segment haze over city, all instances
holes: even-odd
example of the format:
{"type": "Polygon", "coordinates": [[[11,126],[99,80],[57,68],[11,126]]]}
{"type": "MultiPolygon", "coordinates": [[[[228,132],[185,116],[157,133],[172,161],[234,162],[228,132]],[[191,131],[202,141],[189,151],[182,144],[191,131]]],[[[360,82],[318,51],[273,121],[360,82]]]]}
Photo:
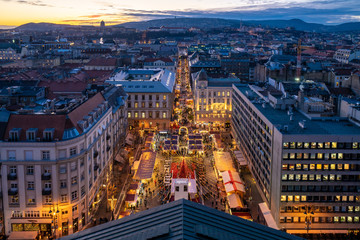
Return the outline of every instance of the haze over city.
{"type": "Polygon", "coordinates": [[[93,0],[89,1],[83,0],[75,1],[65,0],[61,1],[39,0],[1,0],[0,19],[0,25],[5,26],[18,26],[30,22],[46,22],[66,24],[71,24],[92,25],[97,24],[102,20],[106,21],[109,25],[114,24],[118,24],[131,21],[139,21],[160,18],[185,17],[206,17],[251,20],[278,19],[287,19],[298,18],[308,22],[328,24],[335,24],[360,20],[360,2],[356,0],[319,0],[315,1],[305,0],[278,0],[214,1],[216,0],[204,1],[200,0],[196,1],[187,0],[181,1],[160,1],[162,0],[151,1],[137,0],[125,2],[113,1],[110,0],[98,1],[93,0]]]}

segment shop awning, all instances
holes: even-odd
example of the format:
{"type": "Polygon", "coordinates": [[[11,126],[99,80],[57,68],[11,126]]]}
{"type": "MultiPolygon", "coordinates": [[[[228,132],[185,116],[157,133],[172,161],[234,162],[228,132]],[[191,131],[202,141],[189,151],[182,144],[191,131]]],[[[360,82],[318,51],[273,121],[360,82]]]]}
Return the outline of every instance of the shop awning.
{"type": "Polygon", "coordinates": [[[33,240],[37,238],[38,234],[38,232],[36,231],[21,231],[17,232],[11,232],[9,237],[6,239],[11,240],[33,240]]]}
{"type": "Polygon", "coordinates": [[[259,204],[260,213],[263,217],[265,221],[266,225],[267,226],[276,229],[280,229],[277,226],[277,225],[266,203],[264,202],[259,204]]]}
{"type": "Polygon", "coordinates": [[[144,150],[140,158],[139,168],[138,169],[135,176],[133,177],[136,179],[141,179],[139,180],[147,179],[151,178],[153,173],[156,157],[156,153],[150,150],[144,150]]]}
{"type": "Polygon", "coordinates": [[[132,134],[128,134],[125,141],[126,143],[127,144],[131,146],[132,144],[133,146],[133,135],[132,134]]]}
{"type": "Polygon", "coordinates": [[[136,194],[130,194],[128,193],[125,198],[125,201],[131,203],[137,200],[135,200],[136,198],[136,194]]]}
{"type": "Polygon", "coordinates": [[[227,196],[230,207],[231,208],[242,208],[244,207],[239,195],[235,193],[234,193],[232,194],[231,194],[227,196]]]}
{"type": "Polygon", "coordinates": [[[117,154],[115,158],[116,161],[120,163],[125,164],[126,162],[126,160],[119,154],[117,154]]]}

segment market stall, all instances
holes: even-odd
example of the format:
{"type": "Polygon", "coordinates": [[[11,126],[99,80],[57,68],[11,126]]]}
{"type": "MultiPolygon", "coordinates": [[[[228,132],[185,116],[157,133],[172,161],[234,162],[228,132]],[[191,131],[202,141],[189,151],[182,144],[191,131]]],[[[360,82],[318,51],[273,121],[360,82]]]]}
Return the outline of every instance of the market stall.
{"type": "Polygon", "coordinates": [[[134,177],[135,179],[144,180],[152,178],[152,176],[155,164],[156,157],[156,153],[150,150],[144,150],[141,155],[140,157],[140,161],[138,169],[134,177]]]}

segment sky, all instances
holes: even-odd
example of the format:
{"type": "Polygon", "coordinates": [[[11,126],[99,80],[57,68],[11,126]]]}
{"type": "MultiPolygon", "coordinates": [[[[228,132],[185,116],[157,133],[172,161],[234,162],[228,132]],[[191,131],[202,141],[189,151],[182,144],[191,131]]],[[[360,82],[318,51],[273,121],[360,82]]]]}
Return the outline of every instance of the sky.
{"type": "Polygon", "coordinates": [[[139,21],[163,18],[186,17],[212,17],[232,19],[253,20],[276,19],[289,19],[298,18],[308,22],[327,24],[337,24],[347,22],[360,21],[360,0],[182,0],[178,1],[168,0],[133,0],[129,1],[109,0],[0,0],[0,27],[18,26],[30,22],[48,22],[64,24],[98,25],[102,19],[109,25],[118,24],[133,21],[139,21]]]}

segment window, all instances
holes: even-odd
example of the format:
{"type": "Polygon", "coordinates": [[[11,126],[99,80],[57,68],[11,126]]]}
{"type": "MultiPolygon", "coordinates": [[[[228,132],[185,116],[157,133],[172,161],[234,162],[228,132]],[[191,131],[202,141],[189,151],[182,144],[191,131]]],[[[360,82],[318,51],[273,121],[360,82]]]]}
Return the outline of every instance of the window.
{"type": "Polygon", "coordinates": [[[64,203],[68,201],[67,196],[67,194],[63,194],[65,195],[61,195],[61,202],[64,203]]]}
{"type": "Polygon", "coordinates": [[[176,192],[179,192],[179,186],[176,186],[175,189],[176,192]]]}
{"type": "Polygon", "coordinates": [[[35,199],[33,198],[29,198],[28,200],[28,204],[31,205],[35,205],[36,203],[35,199]]]}
{"type": "Polygon", "coordinates": [[[46,195],[45,198],[45,203],[52,203],[52,199],[51,195],[46,195]]]}
{"type": "Polygon", "coordinates": [[[337,147],[337,142],[332,142],[331,144],[331,148],[336,149],[337,147]]]}
{"type": "Polygon", "coordinates": [[[148,112],[149,116],[149,118],[152,118],[152,112],[150,112],[152,111],[148,112]]]}
{"type": "Polygon", "coordinates": [[[11,160],[16,160],[16,151],[10,150],[12,151],[8,151],[8,159],[11,160]]]}
{"type": "Polygon", "coordinates": [[[138,104],[139,103],[135,102],[135,108],[138,108],[138,104]]]}
{"type": "Polygon", "coordinates": [[[78,192],[77,191],[73,191],[71,194],[71,198],[72,200],[76,200],[78,197],[78,192]]]}
{"type": "Polygon", "coordinates": [[[61,159],[66,158],[66,150],[64,149],[62,149],[58,151],[59,157],[61,159]]]}
{"type": "Polygon", "coordinates": [[[12,129],[9,133],[11,142],[12,141],[18,141],[19,139],[19,137],[21,129],[16,128],[12,129]]]}
{"type": "Polygon", "coordinates": [[[71,162],[70,166],[71,170],[72,171],[76,171],[77,169],[77,162],[71,162]]]}
{"type": "Polygon", "coordinates": [[[70,148],[70,156],[73,156],[77,154],[77,150],[76,147],[72,147],[74,148],[70,148]]]}
{"type": "Polygon", "coordinates": [[[163,95],[163,100],[167,100],[167,96],[165,95],[163,95]]]}
{"type": "Polygon", "coordinates": [[[142,102],[141,105],[142,108],[145,108],[145,102],[142,102]]]}
{"type": "Polygon", "coordinates": [[[33,151],[24,151],[25,155],[25,160],[33,160],[33,151]]]}
{"type": "Polygon", "coordinates": [[[60,180],[60,188],[66,188],[67,186],[67,181],[65,180],[60,180]]]}
{"type": "Polygon", "coordinates": [[[42,160],[50,160],[50,151],[42,151],[42,160]]]}
{"type": "Polygon", "coordinates": [[[47,182],[44,184],[44,188],[47,189],[51,189],[51,182],[47,182]]]}
{"type": "Polygon", "coordinates": [[[138,112],[135,112],[135,118],[138,118],[138,112]]]}
{"type": "Polygon", "coordinates": [[[128,118],[131,118],[131,112],[128,112],[128,118]]]}
{"type": "Polygon", "coordinates": [[[167,113],[165,112],[163,112],[163,118],[166,118],[167,117],[167,113]]]}
{"type": "Polygon", "coordinates": [[[86,191],[85,190],[85,186],[82,186],[81,189],[81,196],[83,197],[85,195],[86,191]]]}
{"type": "Polygon", "coordinates": [[[141,115],[142,118],[145,118],[145,112],[142,112],[141,115]]]}
{"type": "Polygon", "coordinates": [[[67,169],[66,165],[60,165],[59,172],[59,173],[63,174],[67,172],[67,170],[65,169],[67,169]]]}
{"type": "Polygon", "coordinates": [[[156,102],[155,106],[156,104],[156,108],[159,108],[159,102],[156,102]]]}
{"type": "Polygon", "coordinates": [[[17,167],[15,166],[10,166],[9,170],[10,168],[10,174],[16,174],[17,172],[17,167]]]}
{"type": "Polygon", "coordinates": [[[159,95],[156,95],[156,100],[159,100],[159,95]]]}
{"type": "Polygon", "coordinates": [[[71,183],[72,185],[76,185],[78,180],[77,177],[77,176],[71,178],[71,183]]]}
{"type": "Polygon", "coordinates": [[[184,192],[187,192],[188,190],[188,186],[186,185],[184,185],[184,192]]]}
{"type": "Polygon", "coordinates": [[[30,129],[26,132],[27,138],[27,140],[30,141],[35,141],[36,139],[36,130],[34,129],[30,129]]]}
{"type": "Polygon", "coordinates": [[[27,190],[34,190],[35,189],[35,185],[33,181],[29,181],[28,183],[27,181],[27,190]]]}
{"type": "Polygon", "coordinates": [[[45,129],[43,133],[43,137],[45,141],[52,141],[54,132],[56,130],[53,128],[47,128],[49,129],[45,129]]]}
{"type": "Polygon", "coordinates": [[[34,173],[34,166],[27,166],[27,175],[33,175],[34,173]]]}

